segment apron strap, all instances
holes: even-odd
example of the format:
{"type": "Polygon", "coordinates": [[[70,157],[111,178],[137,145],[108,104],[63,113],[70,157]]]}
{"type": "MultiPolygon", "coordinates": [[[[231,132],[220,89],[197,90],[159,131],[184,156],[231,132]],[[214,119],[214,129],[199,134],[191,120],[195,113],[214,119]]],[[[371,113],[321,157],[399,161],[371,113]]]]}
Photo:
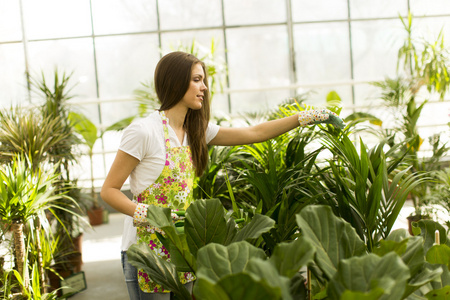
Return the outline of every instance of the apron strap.
{"type": "Polygon", "coordinates": [[[164,111],[160,111],[160,116],[162,120],[164,135],[164,141],[166,153],[166,160],[165,164],[166,166],[169,165],[168,156],[169,155],[170,143],[169,133],[168,124],[169,120],[168,119],[165,115],[164,111]]]}

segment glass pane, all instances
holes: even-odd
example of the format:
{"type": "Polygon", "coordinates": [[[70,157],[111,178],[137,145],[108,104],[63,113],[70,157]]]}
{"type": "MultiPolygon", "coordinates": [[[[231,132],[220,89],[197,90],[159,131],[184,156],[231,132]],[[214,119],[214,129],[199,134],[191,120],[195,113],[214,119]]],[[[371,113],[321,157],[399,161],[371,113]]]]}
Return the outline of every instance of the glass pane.
{"type": "Polygon", "coordinates": [[[314,83],[328,81],[343,81],[351,79],[351,71],[350,48],[348,26],[347,22],[335,22],[333,23],[321,23],[294,25],[294,31],[295,59],[296,65],[297,79],[300,84],[309,83],[314,83]]]}
{"type": "Polygon", "coordinates": [[[219,118],[224,116],[229,115],[229,111],[228,106],[229,108],[227,94],[215,94],[211,102],[211,113],[212,111],[211,118],[215,117],[219,118]]]}
{"type": "Polygon", "coordinates": [[[210,80],[210,90],[214,90],[216,92],[220,92],[220,85],[225,86],[226,70],[225,55],[225,51],[223,39],[223,30],[203,30],[201,31],[193,31],[179,32],[163,33],[161,38],[162,42],[163,55],[173,51],[178,50],[189,52],[193,44],[196,50],[195,55],[200,59],[212,70],[216,71],[215,80],[216,80],[213,86],[211,86],[211,77],[210,80]]]}
{"type": "Polygon", "coordinates": [[[236,115],[240,115],[246,112],[265,112],[276,107],[279,104],[285,101],[289,98],[290,94],[289,90],[275,90],[271,91],[245,92],[239,92],[231,94],[231,103],[232,113],[236,115]]]}
{"type": "Polygon", "coordinates": [[[224,61],[225,53],[223,38],[223,30],[199,30],[197,31],[174,32],[162,33],[161,36],[162,52],[165,54],[177,50],[189,51],[193,44],[198,51],[198,58],[202,59],[207,54],[211,53],[211,49],[215,48],[215,53],[218,59],[224,61]]]}
{"type": "Polygon", "coordinates": [[[85,99],[77,103],[72,101],[71,103],[73,103],[72,109],[76,112],[81,113],[87,117],[92,123],[100,129],[101,124],[100,126],[99,113],[98,108],[99,104],[90,102],[91,103],[85,103],[81,102],[85,99]]]}
{"type": "Polygon", "coordinates": [[[92,35],[92,31],[90,9],[90,0],[43,0],[39,1],[31,0],[24,0],[24,12],[26,23],[26,33],[29,39],[37,39],[92,35]]]}
{"type": "Polygon", "coordinates": [[[222,17],[221,0],[210,0],[206,1],[202,0],[193,0],[189,1],[181,0],[166,0],[158,2],[160,19],[160,25],[162,30],[207,27],[222,26],[222,17]]]}
{"type": "Polygon", "coordinates": [[[332,1],[324,0],[317,0],[313,1],[307,0],[291,0],[292,13],[292,17],[294,22],[316,21],[333,20],[340,20],[348,18],[348,11],[347,0],[336,0],[332,1]]]}
{"type": "Polygon", "coordinates": [[[96,38],[96,51],[98,71],[99,94],[101,98],[113,98],[128,97],[132,96],[134,90],[141,87],[141,82],[149,82],[153,77],[154,69],[159,58],[158,37],[156,34],[144,34],[140,35],[130,35],[103,37],[96,38]]]}
{"type": "Polygon", "coordinates": [[[362,84],[357,84],[354,86],[355,96],[355,104],[361,106],[368,106],[379,105],[383,104],[382,100],[379,99],[379,98],[381,94],[381,90],[371,84],[367,83],[360,83],[362,84]]]}
{"type": "Polygon", "coordinates": [[[101,112],[103,124],[106,127],[111,125],[125,118],[133,116],[138,116],[138,102],[133,100],[128,101],[112,102],[107,102],[101,103],[101,112]]]}
{"type": "Polygon", "coordinates": [[[399,14],[404,15],[408,14],[408,5],[407,0],[396,1],[388,0],[380,0],[376,1],[366,0],[350,0],[350,15],[352,19],[372,18],[393,17],[398,17],[399,14]]]}
{"type": "Polygon", "coordinates": [[[380,20],[378,21],[358,21],[352,22],[352,43],[353,47],[354,77],[357,80],[370,80],[368,81],[381,80],[387,76],[396,76],[396,70],[398,50],[402,45],[405,37],[400,20],[380,20]]]}
{"type": "Polygon", "coordinates": [[[153,31],[157,30],[156,0],[125,1],[123,0],[97,0],[92,2],[94,30],[95,34],[125,33],[145,31],[153,31]]]}
{"type": "Polygon", "coordinates": [[[446,17],[437,17],[417,18],[413,19],[413,36],[420,41],[424,40],[430,43],[434,43],[437,39],[441,30],[444,37],[444,42],[447,47],[450,47],[450,16],[446,17]]]}
{"type": "Polygon", "coordinates": [[[286,10],[285,1],[261,0],[248,0],[244,1],[238,0],[228,0],[224,2],[224,6],[225,22],[227,26],[232,25],[258,24],[265,23],[273,23],[286,22],[286,10]]]}
{"type": "Polygon", "coordinates": [[[326,106],[326,100],[329,93],[333,91],[337,93],[341,99],[342,107],[348,106],[352,105],[352,90],[350,85],[328,85],[330,86],[314,87],[308,87],[306,86],[297,90],[298,94],[302,95],[303,94],[307,93],[306,100],[303,102],[307,105],[310,105],[316,107],[322,107],[326,106]]]}
{"type": "MultiPolygon", "coordinates": [[[[265,26],[263,27],[238,28],[227,30],[227,38],[230,85],[231,89],[238,89],[261,88],[290,85],[289,70],[289,59],[287,31],[286,26],[265,26]]],[[[274,99],[276,101],[282,99],[274,99]]]]}
{"type": "Polygon", "coordinates": [[[448,0],[411,0],[410,3],[411,11],[413,15],[418,16],[441,15],[450,13],[450,4],[448,0]]]}
{"type": "MultiPolygon", "coordinates": [[[[73,72],[69,82],[69,88],[74,87],[70,93],[77,98],[96,98],[96,83],[94,63],[93,44],[91,38],[84,38],[80,39],[59,40],[49,41],[30,42],[28,45],[30,73],[33,78],[41,79],[41,72],[43,72],[50,86],[54,83],[50,81],[54,76],[55,69],[57,69],[60,76],[65,72],[67,76],[73,72]]],[[[37,95],[33,93],[33,99],[37,95]]]]}
{"type": "Polygon", "coordinates": [[[10,1],[0,1],[0,42],[11,41],[17,41],[22,40],[22,35],[21,22],[19,1],[14,1],[8,0],[10,1]]]}
{"type": "Polygon", "coordinates": [[[0,107],[7,107],[14,106],[19,103],[27,103],[28,99],[27,88],[25,73],[25,58],[23,50],[23,44],[0,44],[0,107]]]}

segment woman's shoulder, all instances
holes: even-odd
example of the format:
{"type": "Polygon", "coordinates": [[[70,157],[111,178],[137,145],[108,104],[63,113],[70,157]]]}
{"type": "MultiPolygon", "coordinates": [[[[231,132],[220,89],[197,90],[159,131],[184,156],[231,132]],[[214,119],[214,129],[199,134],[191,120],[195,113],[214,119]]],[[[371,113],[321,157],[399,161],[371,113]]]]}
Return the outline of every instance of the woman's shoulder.
{"type": "Polygon", "coordinates": [[[130,132],[139,133],[146,135],[149,135],[154,134],[162,130],[162,125],[160,117],[158,112],[156,111],[145,117],[136,119],[126,128],[126,132],[130,132]]]}

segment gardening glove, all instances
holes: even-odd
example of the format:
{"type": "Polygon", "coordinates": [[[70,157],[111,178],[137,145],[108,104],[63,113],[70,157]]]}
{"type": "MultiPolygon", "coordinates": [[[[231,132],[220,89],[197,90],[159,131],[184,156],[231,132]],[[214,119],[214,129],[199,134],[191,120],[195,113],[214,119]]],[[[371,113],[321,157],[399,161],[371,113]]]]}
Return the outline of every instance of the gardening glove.
{"type": "MultiPolygon", "coordinates": [[[[138,203],[133,215],[133,226],[138,227],[145,227],[150,225],[146,219],[149,206],[148,204],[140,203],[138,203]]],[[[183,211],[176,210],[172,210],[171,215],[173,222],[176,223],[184,220],[184,218],[185,212],[183,211]]]]}
{"type": "Polygon", "coordinates": [[[344,129],[345,125],[342,119],[335,113],[327,109],[318,109],[314,110],[301,111],[298,115],[298,120],[301,127],[305,127],[310,125],[323,123],[328,124],[332,124],[337,128],[344,129]]]}

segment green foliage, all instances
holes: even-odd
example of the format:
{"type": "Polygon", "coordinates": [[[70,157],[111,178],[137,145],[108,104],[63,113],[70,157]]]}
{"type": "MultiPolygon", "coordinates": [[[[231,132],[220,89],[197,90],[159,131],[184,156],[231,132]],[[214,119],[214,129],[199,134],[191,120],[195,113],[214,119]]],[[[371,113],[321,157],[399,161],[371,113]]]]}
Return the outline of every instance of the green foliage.
{"type": "Polygon", "coordinates": [[[365,254],[366,250],[365,244],[358,236],[350,224],[339,218],[336,218],[331,209],[327,206],[320,206],[310,205],[302,210],[297,216],[297,222],[303,236],[309,239],[316,250],[316,262],[326,278],[331,279],[336,273],[340,261],[355,256],[359,256],[365,254]]]}
{"type": "Polygon", "coordinates": [[[8,222],[15,220],[19,220],[24,224],[38,215],[41,219],[45,219],[45,210],[58,207],[58,196],[54,194],[54,185],[58,175],[54,173],[54,170],[46,171],[39,169],[35,171],[29,167],[30,163],[24,158],[18,157],[13,159],[11,164],[0,166],[0,214],[3,221],[8,222]]]}
{"type": "MultiPolygon", "coordinates": [[[[424,139],[419,135],[417,124],[422,111],[428,100],[419,98],[422,96],[421,90],[426,89],[430,93],[437,93],[442,101],[450,86],[449,68],[449,50],[444,46],[444,37],[441,31],[435,41],[431,42],[422,39],[418,40],[414,39],[412,30],[413,18],[410,12],[407,19],[400,17],[407,35],[404,44],[398,51],[397,71],[404,71],[395,78],[387,78],[383,81],[372,83],[381,89],[381,98],[386,106],[390,108],[393,114],[401,113],[402,116],[389,133],[391,137],[391,145],[407,141],[399,150],[398,157],[408,153],[404,162],[412,167],[410,172],[415,173],[428,172],[438,170],[440,166],[440,158],[448,152],[448,146],[440,141],[439,135],[430,138],[430,143],[433,147],[432,156],[424,157],[418,154],[424,139]]],[[[429,213],[424,207],[426,203],[426,195],[433,186],[432,182],[425,182],[412,189],[412,195],[416,215],[425,215],[429,213]]]]}
{"type": "Polygon", "coordinates": [[[37,169],[43,161],[51,161],[56,162],[60,159],[60,155],[53,150],[66,142],[71,137],[70,133],[64,130],[64,126],[60,118],[52,116],[42,116],[37,109],[16,107],[9,110],[0,110],[0,159],[4,164],[10,161],[17,155],[29,157],[33,169],[37,169]]]}
{"type": "Polygon", "coordinates": [[[370,252],[381,238],[386,238],[391,230],[409,193],[427,178],[414,173],[408,173],[408,169],[398,169],[402,157],[388,162],[388,158],[392,152],[383,153],[384,142],[368,150],[361,139],[359,152],[346,135],[336,136],[329,134],[323,142],[333,154],[333,158],[328,160],[332,173],[322,175],[322,180],[326,189],[332,193],[331,197],[326,193],[320,202],[329,204],[336,215],[342,217],[354,227],[360,237],[364,239],[370,252]]]}
{"type": "MultiPolygon", "coordinates": [[[[198,200],[191,204],[186,211],[185,226],[184,234],[179,232],[173,224],[169,208],[152,207],[148,213],[147,219],[151,225],[161,228],[165,232],[165,236],[160,236],[160,239],[170,253],[172,261],[169,263],[163,262],[159,257],[148,255],[148,253],[153,251],[145,245],[133,245],[127,252],[130,263],[149,272],[163,272],[160,277],[152,278],[158,283],[165,287],[173,286],[176,280],[174,279],[170,282],[166,281],[167,278],[173,278],[175,271],[197,271],[197,264],[200,257],[198,250],[206,245],[214,243],[226,245],[241,241],[257,239],[263,232],[267,232],[274,225],[274,221],[265,216],[255,216],[253,220],[247,224],[241,229],[237,229],[235,221],[231,218],[227,219],[223,207],[218,199],[210,199],[206,200],[198,200]]],[[[180,290],[180,295],[184,294],[180,290]]]]}
{"type": "Polygon", "coordinates": [[[347,291],[346,297],[348,297],[348,292],[358,292],[369,293],[369,295],[377,295],[378,297],[372,299],[390,299],[392,300],[401,299],[404,292],[406,283],[409,278],[408,268],[403,262],[398,255],[393,252],[381,257],[374,254],[369,254],[362,257],[354,257],[341,261],[335,276],[330,281],[328,288],[328,296],[332,299],[339,299],[342,294],[347,291]]]}
{"type": "MultiPolygon", "coordinates": [[[[405,230],[394,231],[387,238],[382,240],[372,253],[368,253],[364,243],[349,223],[333,214],[330,207],[321,205],[310,205],[299,213],[296,217],[301,234],[296,240],[277,244],[270,256],[261,249],[243,240],[232,242],[228,244],[213,242],[189,244],[188,248],[197,251],[194,270],[197,278],[193,291],[196,299],[241,299],[254,296],[260,299],[306,299],[307,293],[304,284],[305,280],[299,271],[304,267],[308,267],[313,273],[312,280],[314,285],[320,282],[324,288],[319,292],[313,292],[312,298],[319,299],[424,299],[432,295],[441,295],[450,283],[448,266],[441,263],[448,258],[446,249],[436,256],[436,248],[427,249],[425,240],[420,236],[409,236],[405,230]]],[[[147,245],[134,245],[127,251],[131,263],[149,273],[155,281],[172,290],[178,299],[191,299],[184,287],[179,283],[177,274],[178,268],[176,263],[161,261],[147,245]]],[[[218,223],[209,218],[209,214],[219,213],[221,219],[223,215],[217,210],[220,206],[218,200],[198,200],[202,202],[192,211],[186,211],[186,220],[191,214],[191,229],[182,234],[173,229],[168,231],[167,238],[178,243],[171,235],[176,234],[182,239],[187,235],[193,234],[219,238],[225,233],[216,234],[218,223]]],[[[154,225],[158,224],[167,229],[172,226],[168,209],[158,209],[148,215],[148,220],[154,225]]],[[[428,235],[430,227],[423,227],[424,235],[428,235]]]]}

